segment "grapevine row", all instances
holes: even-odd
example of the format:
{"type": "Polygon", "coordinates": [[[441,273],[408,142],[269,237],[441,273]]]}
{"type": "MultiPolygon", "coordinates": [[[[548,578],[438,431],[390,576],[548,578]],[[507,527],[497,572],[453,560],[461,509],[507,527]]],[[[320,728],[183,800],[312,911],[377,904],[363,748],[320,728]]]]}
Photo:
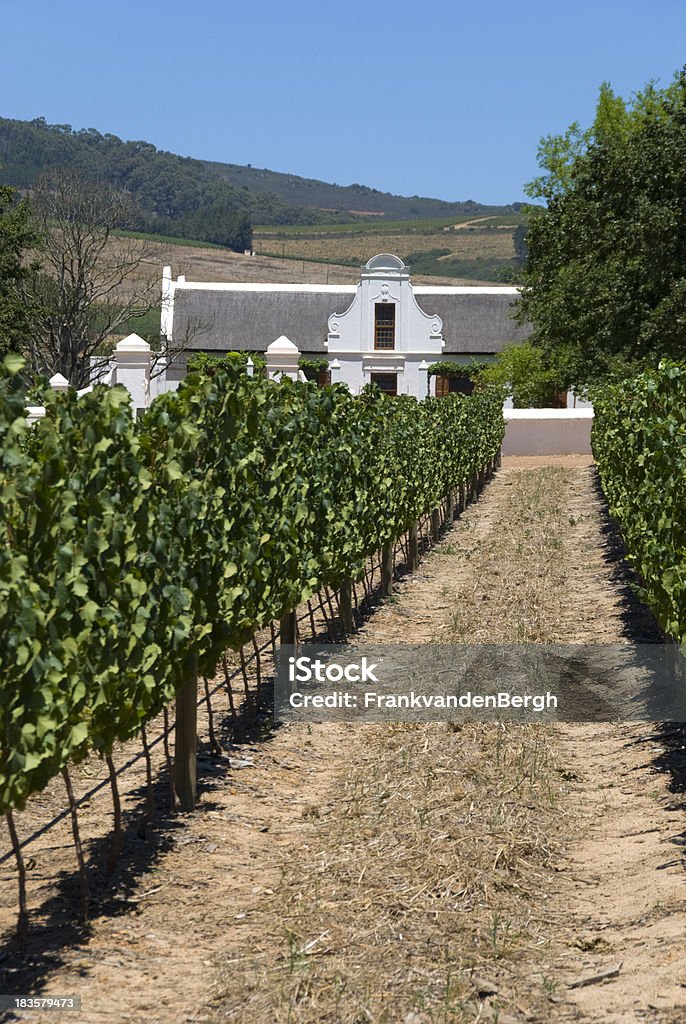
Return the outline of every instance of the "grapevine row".
{"type": "Polygon", "coordinates": [[[9,368],[0,377],[0,624],[4,641],[0,650],[0,812],[19,808],[70,761],[77,761],[93,750],[107,756],[115,742],[128,740],[167,705],[195,673],[211,674],[226,647],[239,648],[254,632],[298,605],[315,590],[360,577],[367,556],[401,536],[420,516],[435,508],[447,492],[494,460],[503,439],[502,398],[497,390],[422,402],[373,394],[352,397],[345,388],[254,379],[230,365],[188,377],[177,393],[160,396],[141,419],[134,420],[125,389],[96,387],[90,395],[45,395],[46,417],[30,429],[25,420],[25,399],[15,391],[9,368]]]}
{"type": "Polygon", "coordinates": [[[633,381],[603,388],[594,398],[593,451],[611,514],[618,522],[632,563],[641,581],[642,595],[655,614],[663,631],[681,644],[686,643],[686,367],[664,361],[657,370],[646,372],[633,381]]]}

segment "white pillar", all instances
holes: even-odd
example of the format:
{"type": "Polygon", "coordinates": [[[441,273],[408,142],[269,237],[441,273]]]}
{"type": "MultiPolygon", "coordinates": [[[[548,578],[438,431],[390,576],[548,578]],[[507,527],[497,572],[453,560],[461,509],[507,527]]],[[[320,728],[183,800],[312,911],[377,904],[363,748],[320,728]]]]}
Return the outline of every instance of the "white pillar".
{"type": "Polygon", "coordinates": [[[115,365],[113,377],[113,384],[122,384],[127,388],[131,396],[134,412],[146,409],[150,403],[150,376],[151,350],[149,344],[137,335],[133,334],[118,343],[114,351],[115,365]]]}
{"type": "Polygon", "coordinates": [[[429,380],[428,376],[429,364],[423,359],[418,366],[418,375],[419,383],[418,388],[419,392],[418,397],[421,401],[429,395],[429,380]]]}
{"type": "Polygon", "coordinates": [[[254,371],[255,365],[251,357],[249,355],[246,365],[246,372],[249,377],[254,377],[254,371]]]}
{"type": "Polygon", "coordinates": [[[331,381],[332,385],[340,382],[340,376],[341,364],[338,359],[334,359],[329,365],[329,367],[331,374],[331,381]]]}
{"type": "Polygon", "coordinates": [[[269,379],[278,379],[284,374],[294,380],[298,380],[298,365],[300,354],[298,348],[283,334],[266,349],[267,371],[269,379]]]}
{"type": "Polygon", "coordinates": [[[57,373],[50,378],[49,383],[51,389],[57,392],[66,392],[69,388],[69,382],[64,376],[59,373],[57,373]]]}

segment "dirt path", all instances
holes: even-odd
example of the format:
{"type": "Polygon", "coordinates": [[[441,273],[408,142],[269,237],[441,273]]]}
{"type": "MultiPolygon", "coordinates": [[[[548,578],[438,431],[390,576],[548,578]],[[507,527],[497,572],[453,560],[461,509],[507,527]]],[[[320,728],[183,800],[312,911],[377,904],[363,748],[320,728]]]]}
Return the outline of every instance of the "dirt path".
{"type": "MultiPolygon", "coordinates": [[[[686,1019],[686,898],[683,885],[684,805],[679,775],[681,734],[663,737],[654,726],[591,725],[511,726],[473,723],[458,729],[438,723],[426,726],[292,726],[229,752],[234,770],[206,775],[200,813],[147,835],[144,869],[130,870],[137,849],[134,829],[114,888],[120,897],[102,903],[89,931],[66,930],[55,913],[41,918],[31,964],[23,965],[11,954],[0,963],[3,990],[82,996],[81,1022],[293,1024],[429,1024],[466,1021],[678,1024],[686,1019]],[[576,989],[568,985],[621,965],[618,976],[576,989]]],[[[650,619],[627,599],[626,582],[605,527],[592,469],[584,459],[570,458],[548,467],[535,460],[510,460],[421,566],[369,620],[355,642],[497,640],[609,642],[650,635],[650,619]]],[[[34,916],[46,902],[45,890],[35,885],[34,916]]],[[[36,860],[49,877],[49,847],[36,860]]],[[[65,867],[60,886],[74,883],[65,867]]],[[[42,1019],[25,1012],[14,1019],[42,1019]]]]}
{"type": "Polygon", "coordinates": [[[668,776],[654,774],[654,759],[664,749],[649,729],[610,725],[566,727],[559,738],[559,756],[570,778],[570,798],[579,810],[579,838],[569,844],[559,867],[558,886],[551,900],[554,912],[560,914],[562,927],[548,974],[558,983],[552,995],[560,1009],[550,1019],[610,1022],[614,1024],[636,1021],[676,1024],[686,1020],[686,894],[684,886],[684,796],[670,793],[668,776]],[[619,976],[601,984],[564,991],[565,981],[589,978],[622,964],[619,976]]]}

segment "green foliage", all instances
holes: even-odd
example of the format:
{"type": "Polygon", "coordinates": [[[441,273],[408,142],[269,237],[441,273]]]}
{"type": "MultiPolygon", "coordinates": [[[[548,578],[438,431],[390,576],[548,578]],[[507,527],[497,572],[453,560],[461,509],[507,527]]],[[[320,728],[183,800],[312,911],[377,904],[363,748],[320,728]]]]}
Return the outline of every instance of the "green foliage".
{"type": "MultiPolygon", "coordinates": [[[[449,229],[459,224],[468,222],[474,218],[476,212],[453,214],[449,217],[421,218],[398,220],[388,220],[377,217],[362,221],[325,224],[269,225],[255,225],[255,234],[261,239],[271,238],[284,239],[303,237],[329,237],[337,235],[359,235],[376,234],[380,231],[412,235],[419,234],[433,235],[439,229],[449,229]]],[[[507,226],[515,227],[523,222],[523,215],[519,212],[501,212],[517,209],[519,204],[513,204],[512,207],[484,207],[482,213],[487,209],[494,211],[489,217],[480,219],[479,230],[492,228],[494,230],[507,226]]]]}
{"type": "Polygon", "coordinates": [[[258,353],[241,351],[242,352],[229,352],[222,356],[213,355],[205,352],[200,352],[189,357],[187,365],[189,372],[194,373],[213,374],[227,367],[233,367],[245,370],[251,358],[256,372],[264,370],[267,364],[266,359],[258,353]]]}
{"type": "Polygon", "coordinates": [[[328,359],[324,358],[316,359],[310,359],[306,357],[299,358],[299,367],[304,371],[310,371],[315,374],[328,370],[329,366],[328,359]]]}
{"type": "Polygon", "coordinates": [[[527,235],[527,227],[525,223],[521,223],[516,226],[513,235],[513,242],[516,254],[520,261],[526,260],[528,253],[528,249],[526,237],[527,235]]]}
{"type": "Polygon", "coordinates": [[[9,400],[5,380],[0,394],[2,447],[2,555],[0,559],[0,613],[5,641],[0,655],[2,686],[2,747],[0,761],[0,806],[21,806],[29,792],[39,789],[70,759],[78,759],[90,748],[109,750],[116,739],[126,740],[172,699],[192,641],[191,593],[183,569],[184,548],[176,535],[176,512],[152,497],[152,478],[141,456],[126,390],[100,387],[79,400],[73,390],[64,395],[44,394],[47,416],[37,424],[31,446],[20,445],[26,430],[22,398],[9,400]]]}
{"type": "Polygon", "coordinates": [[[636,379],[606,386],[593,394],[594,410],[592,445],[602,484],[613,517],[617,520],[629,552],[629,558],[640,577],[644,599],[654,612],[663,630],[682,644],[686,642],[686,440],[686,367],[665,360],[657,370],[647,371],[636,379]]]}
{"type": "Polygon", "coordinates": [[[450,249],[439,248],[433,250],[414,252],[408,254],[405,260],[414,274],[460,278],[473,281],[499,281],[505,283],[518,283],[521,276],[521,261],[517,259],[504,259],[497,256],[487,256],[472,258],[463,258],[457,255],[450,256],[450,249]]]}
{"type": "Polygon", "coordinates": [[[486,367],[488,365],[473,359],[468,363],[463,364],[449,361],[438,361],[430,365],[428,369],[428,376],[439,376],[451,378],[461,378],[466,377],[470,379],[476,379],[486,367]]]}
{"type": "MultiPolygon", "coordinates": [[[[103,341],[98,347],[97,355],[110,355],[117,339],[116,335],[126,336],[134,333],[148,342],[154,350],[159,350],[161,342],[161,307],[156,305],[142,313],[135,312],[117,325],[115,336],[103,341]]],[[[96,303],[91,307],[89,322],[93,333],[100,334],[109,329],[109,325],[111,318],[111,310],[96,303]]]]}
{"type": "Polygon", "coordinates": [[[159,397],[141,420],[134,421],[125,389],[99,386],[79,400],[74,392],[44,395],[47,414],[28,434],[23,397],[12,385],[18,364],[6,365],[0,377],[0,629],[0,812],[20,806],[68,761],[130,737],[174,697],[196,659],[200,672],[212,672],[223,649],[243,645],[253,632],[297,605],[316,588],[361,575],[366,557],[402,533],[413,520],[436,506],[449,487],[474,474],[497,454],[504,432],[500,394],[487,389],[470,398],[459,396],[420,403],[407,397],[390,400],[381,395],[351,396],[345,387],[319,388],[286,380],[279,384],[245,374],[240,354],[191,372],[177,392],[159,397]]]}
{"type": "Polygon", "coordinates": [[[304,357],[300,357],[298,365],[300,370],[304,373],[308,380],[317,380],[319,376],[329,371],[329,362],[327,358],[315,359],[311,359],[304,357]]]}
{"type": "Polygon", "coordinates": [[[647,367],[655,367],[661,358],[681,358],[686,340],[686,196],[686,76],[683,72],[664,90],[651,85],[625,103],[606,85],[602,86],[593,125],[585,132],[574,124],[565,135],[543,139],[538,157],[545,173],[529,185],[529,194],[546,205],[528,207],[527,262],[519,314],[534,325],[534,340],[560,369],[565,385],[585,386],[613,374],[631,375],[647,367]]]}
{"type": "Polygon", "coordinates": [[[30,272],[26,262],[26,251],[36,243],[36,237],[31,220],[30,210],[27,201],[18,201],[14,189],[0,185],[0,355],[20,345],[29,330],[30,311],[20,292],[20,285],[30,272]]]}
{"type": "Polygon", "coordinates": [[[478,378],[482,383],[504,386],[511,396],[515,408],[543,408],[552,406],[557,394],[564,389],[558,372],[549,366],[543,353],[529,342],[507,346],[498,354],[493,362],[479,371],[478,378]]]}

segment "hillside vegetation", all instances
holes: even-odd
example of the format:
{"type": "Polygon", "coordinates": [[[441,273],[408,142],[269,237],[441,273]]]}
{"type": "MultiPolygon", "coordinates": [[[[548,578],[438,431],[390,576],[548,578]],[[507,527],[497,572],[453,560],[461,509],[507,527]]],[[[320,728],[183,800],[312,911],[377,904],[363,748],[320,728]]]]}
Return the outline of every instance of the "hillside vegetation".
{"type": "Polygon", "coordinates": [[[380,221],[385,218],[406,222],[421,218],[447,218],[452,220],[517,212],[514,207],[486,206],[471,201],[454,203],[417,197],[398,197],[356,183],[346,187],[267,170],[195,159],[160,150],[147,141],[124,141],[113,134],[102,134],[94,128],[76,131],[69,125],[50,125],[42,118],[24,121],[0,118],[0,182],[28,191],[39,178],[60,171],[91,176],[130,193],[138,208],[133,220],[122,227],[169,237],[194,239],[221,245],[239,252],[252,246],[252,224],[289,225],[358,224],[367,220],[380,221]]]}
{"type": "MultiPolygon", "coordinates": [[[[235,188],[247,188],[249,192],[277,196],[290,206],[302,207],[318,214],[317,223],[340,219],[348,222],[368,218],[375,220],[384,219],[407,220],[467,216],[514,211],[519,205],[508,206],[486,205],[470,200],[455,202],[416,196],[408,197],[395,195],[357,183],[345,186],[249,166],[204,162],[205,167],[225,180],[235,188]]],[[[268,223],[287,223],[271,219],[268,223]]]]}

